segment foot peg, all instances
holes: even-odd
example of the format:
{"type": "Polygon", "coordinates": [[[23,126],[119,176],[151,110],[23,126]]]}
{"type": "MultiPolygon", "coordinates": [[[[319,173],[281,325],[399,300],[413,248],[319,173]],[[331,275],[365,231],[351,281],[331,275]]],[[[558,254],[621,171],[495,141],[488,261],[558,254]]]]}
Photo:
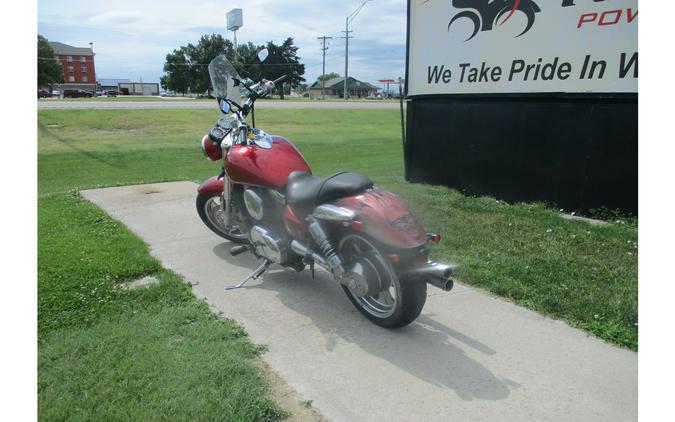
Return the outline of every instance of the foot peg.
{"type": "MultiPolygon", "coordinates": [[[[256,279],[265,272],[268,267],[272,264],[272,261],[266,259],[263,263],[250,274],[239,283],[235,285],[225,287],[225,290],[231,290],[240,288],[247,282],[252,279],[256,279]]],[[[240,253],[242,252],[237,252],[240,253]]]]}
{"type": "Polygon", "coordinates": [[[235,246],[230,249],[230,255],[232,256],[236,256],[240,254],[248,251],[249,249],[248,245],[238,245],[240,246],[235,246]]]}

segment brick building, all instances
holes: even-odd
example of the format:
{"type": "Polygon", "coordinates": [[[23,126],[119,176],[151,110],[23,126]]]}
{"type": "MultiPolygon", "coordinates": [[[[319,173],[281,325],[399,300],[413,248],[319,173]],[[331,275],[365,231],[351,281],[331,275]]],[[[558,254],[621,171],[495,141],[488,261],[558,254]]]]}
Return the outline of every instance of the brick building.
{"type": "Polygon", "coordinates": [[[93,92],[96,91],[96,81],[94,59],[94,54],[91,48],[74,47],[69,45],[58,42],[49,42],[54,51],[57,58],[62,66],[64,73],[64,79],[63,90],[74,89],[80,89],[93,92]]]}

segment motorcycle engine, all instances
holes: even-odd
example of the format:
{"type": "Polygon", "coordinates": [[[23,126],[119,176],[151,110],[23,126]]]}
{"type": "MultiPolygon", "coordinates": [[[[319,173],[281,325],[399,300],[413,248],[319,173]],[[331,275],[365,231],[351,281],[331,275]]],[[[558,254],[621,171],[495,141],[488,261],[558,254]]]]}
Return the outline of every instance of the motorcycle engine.
{"type": "Polygon", "coordinates": [[[264,215],[263,201],[261,197],[257,194],[255,190],[251,189],[246,189],[244,192],[244,202],[247,210],[250,216],[256,220],[261,221],[264,215]]]}
{"type": "Polygon", "coordinates": [[[282,208],[282,202],[277,197],[274,191],[250,186],[243,191],[243,199],[244,205],[253,225],[249,232],[250,240],[258,255],[279,264],[285,264],[293,254],[288,254],[290,241],[286,234],[286,228],[281,218],[282,208]]]}
{"type": "Polygon", "coordinates": [[[264,257],[279,264],[283,264],[287,261],[289,240],[278,236],[262,227],[255,225],[250,231],[250,240],[259,255],[264,257]]]}

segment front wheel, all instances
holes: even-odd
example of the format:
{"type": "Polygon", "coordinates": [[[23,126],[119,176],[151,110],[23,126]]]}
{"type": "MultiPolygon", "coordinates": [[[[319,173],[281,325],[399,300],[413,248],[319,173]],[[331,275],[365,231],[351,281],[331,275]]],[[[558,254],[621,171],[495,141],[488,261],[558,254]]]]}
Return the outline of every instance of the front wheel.
{"type": "Polygon", "coordinates": [[[236,243],[247,243],[249,234],[241,230],[239,225],[235,224],[225,225],[224,214],[220,196],[210,196],[198,194],[196,201],[196,208],[201,219],[208,228],[219,236],[236,243]]]}
{"type": "Polygon", "coordinates": [[[350,262],[360,257],[373,261],[371,266],[384,273],[379,275],[381,279],[391,280],[389,287],[372,296],[359,296],[347,286],[342,286],[346,294],[354,306],[367,318],[376,324],[386,328],[396,328],[408,325],[418,317],[426,301],[427,288],[426,283],[412,280],[401,280],[381,251],[366,237],[355,234],[348,234],[340,241],[340,253],[345,262],[350,262]]]}

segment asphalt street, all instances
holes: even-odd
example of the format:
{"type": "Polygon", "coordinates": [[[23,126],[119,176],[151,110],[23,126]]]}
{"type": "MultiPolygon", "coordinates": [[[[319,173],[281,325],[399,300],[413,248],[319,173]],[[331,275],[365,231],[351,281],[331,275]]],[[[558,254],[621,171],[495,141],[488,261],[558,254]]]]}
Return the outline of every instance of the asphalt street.
{"type": "Polygon", "coordinates": [[[545,317],[460,283],[448,294],[430,286],[426,307],[416,322],[400,330],[386,330],[367,321],[351,304],[341,289],[325,272],[318,271],[314,280],[309,273],[271,267],[269,272],[241,289],[226,292],[223,287],[240,281],[257,263],[248,253],[234,258],[228,254],[231,244],[211,233],[200,220],[195,209],[196,184],[191,181],[87,190],[81,193],[134,231],[151,246],[151,253],[192,284],[195,294],[205,299],[215,311],[241,322],[254,342],[269,346],[264,358],[304,400],[312,400],[313,406],[330,420],[341,421],[636,421],[638,409],[637,380],[638,370],[637,353],[612,346],[562,322],[545,317]]]}
{"type": "MultiPolygon", "coordinates": [[[[200,100],[173,100],[139,101],[74,101],[52,100],[40,100],[38,104],[38,110],[61,109],[98,109],[102,110],[109,109],[217,109],[216,101],[200,100]]],[[[349,101],[345,102],[333,101],[258,101],[255,105],[256,109],[372,109],[398,109],[400,106],[398,102],[386,102],[373,100],[372,102],[358,101],[349,101]]]]}

